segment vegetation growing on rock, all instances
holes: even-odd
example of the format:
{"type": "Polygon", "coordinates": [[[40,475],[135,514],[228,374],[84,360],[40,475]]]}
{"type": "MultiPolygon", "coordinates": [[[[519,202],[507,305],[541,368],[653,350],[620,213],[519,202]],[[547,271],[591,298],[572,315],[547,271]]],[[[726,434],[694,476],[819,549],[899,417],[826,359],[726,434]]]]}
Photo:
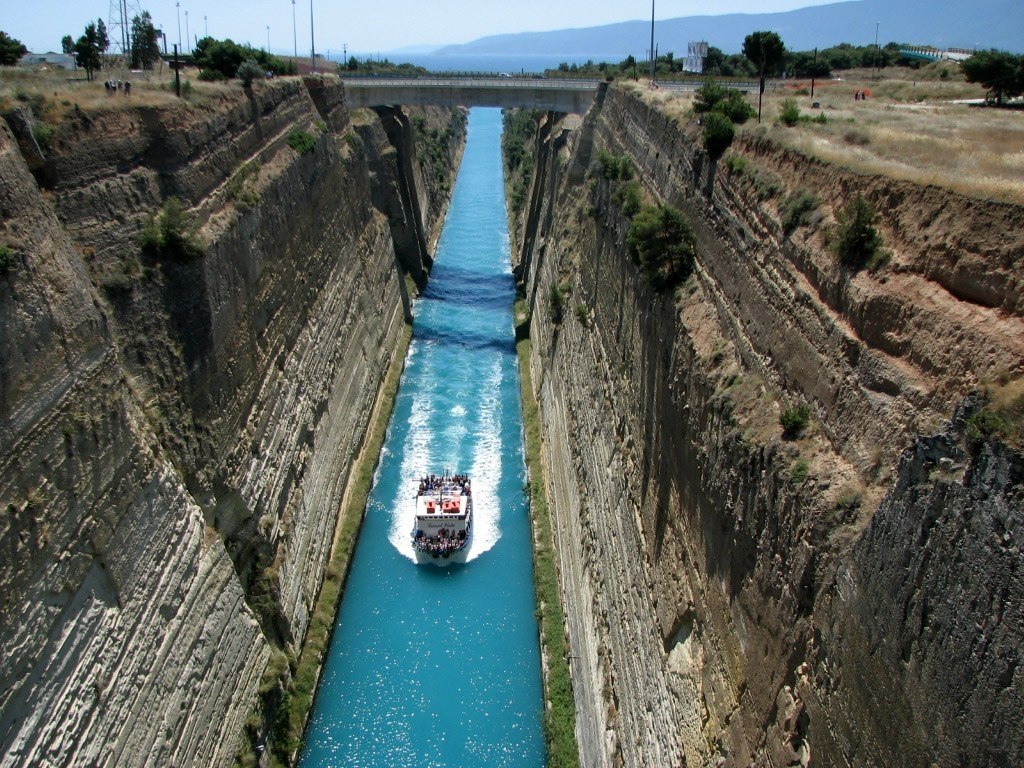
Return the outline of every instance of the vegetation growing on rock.
{"type": "Polygon", "coordinates": [[[188,261],[203,255],[203,249],[192,233],[188,231],[183,202],[178,197],[171,197],[165,203],[160,213],[149,217],[141,233],[140,242],[143,251],[157,257],[168,257],[181,261],[188,261]]]}
{"type": "Polygon", "coordinates": [[[976,441],[988,438],[996,438],[1019,449],[1024,446],[1024,378],[996,388],[988,393],[988,402],[966,420],[965,435],[971,440],[976,441]]]}
{"type": "Polygon", "coordinates": [[[0,246],[0,277],[6,276],[12,271],[16,263],[16,254],[12,249],[5,245],[0,246]]]}
{"type": "Polygon", "coordinates": [[[227,196],[237,204],[239,208],[246,210],[254,206],[259,200],[259,193],[255,190],[254,185],[259,176],[261,166],[258,161],[253,160],[245,163],[239,169],[231,178],[226,187],[227,196]]]}
{"type": "Polygon", "coordinates": [[[552,283],[549,294],[549,303],[552,321],[557,325],[563,321],[564,317],[565,306],[569,290],[567,285],[559,283],[552,283]]]}
{"type": "Polygon", "coordinates": [[[799,227],[810,223],[811,215],[820,205],[820,198],[812,192],[798,188],[786,198],[781,212],[783,230],[786,235],[792,234],[799,227]]]}
{"type": "Polygon", "coordinates": [[[541,113],[535,110],[504,110],[503,115],[502,152],[504,162],[508,204],[512,220],[516,221],[523,212],[527,198],[534,164],[533,143],[537,128],[537,123],[541,113]]]}
{"type": "Polygon", "coordinates": [[[451,123],[446,124],[443,128],[428,126],[426,119],[423,115],[413,115],[412,121],[417,158],[422,170],[432,174],[441,190],[447,192],[449,187],[449,179],[450,168],[449,149],[452,145],[456,132],[455,126],[451,123]]]}
{"type": "Polygon", "coordinates": [[[669,205],[662,204],[656,206],[644,205],[630,223],[626,238],[627,251],[634,262],[640,265],[649,284],[656,290],[671,290],[686,280],[692,272],[695,258],[696,238],[691,225],[679,210],[669,205]]]}
{"type": "Polygon", "coordinates": [[[300,154],[305,154],[312,151],[315,148],[316,140],[309,132],[301,129],[296,129],[289,133],[286,140],[289,146],[294,150],[300,154]]]}
{"type": "Polygon", "coordinates": [[[834,250],[841,264],[856,272],[866,267],[874,266],[873,262],[880,257],[882,241],[881,237],[874,225],[877,217],[873,208],[859,193],[850,203],[839,212],[834,250]]]}
{"type": "Polygon", "coordinates": [[[806,428],[809,422],[811,410],[809,404],[805,403],[801,403],[797,405],[783,410],[778,421],[783,429],[783,436],[788,439],[793,439],[799,436],[806,428]]]}
{"type": "Polygon", "coordinates": [[[702,137],[703,146],[712,160],[720,158],[732,143],[734,136],[734,130],[731,120],[723,114],[716,112],[711,112],[705,116],[702,137]]]}

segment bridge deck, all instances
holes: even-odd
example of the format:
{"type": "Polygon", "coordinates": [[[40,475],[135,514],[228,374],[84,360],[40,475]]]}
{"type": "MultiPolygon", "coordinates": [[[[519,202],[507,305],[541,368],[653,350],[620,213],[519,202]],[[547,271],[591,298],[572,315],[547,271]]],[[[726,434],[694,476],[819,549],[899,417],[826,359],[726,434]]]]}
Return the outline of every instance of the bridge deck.
{"type": "Polygon", "coordinates": [[[584,113],[592,103],[601,83],[594,80],[572,80],[537,78],[424,76],[420,77],[342,77],[349,103],[353,108],[392,105],[425,106],[487,106],[507,108],[532,108],[574,113],[584,113]]]}

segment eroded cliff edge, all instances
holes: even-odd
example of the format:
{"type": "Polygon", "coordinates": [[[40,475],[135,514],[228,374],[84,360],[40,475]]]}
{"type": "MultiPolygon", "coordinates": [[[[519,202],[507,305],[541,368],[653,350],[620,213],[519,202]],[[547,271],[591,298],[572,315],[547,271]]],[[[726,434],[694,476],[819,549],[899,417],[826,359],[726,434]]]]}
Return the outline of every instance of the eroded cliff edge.
{"type": "MultiPolygon", "coordinates": [[[[196,105],[69,112],[42,161],[0,123],[0,236],[14,258],[0,277],[0,539],[1,631],[0,749],[3,765],[227,765],[234,759],[271,652],[293,653],[304,635],[328,556],[347,475],[410,307],[406,275],[423,280],[464,136],[464,116],[455,111],[419,110],[415,116],[438,144],[432,152],[448,160],[447,173],[421,168],[412,132],[394,134],[373,112],[350,115],[337,80],[291,78],[207,98],[196,105]],[[199,254],[140,249],[140,233],[171,197],[180,199],[199,254]]],[[[409,124],[410,116],[392,110],[386,120],[409,124]]]]}
{"type": "Polygon", "coordinates": [[[637,96],[613,87],[578,128],[549,115],[539,126],[534,179],[519,265],[530,308],[532,373],[544,420],[545,455],[566,613],[583,766],[776,765],[1008,765],[1024,760],[1024,689],[1019,654],[1024,631],[1021,531],[1024,461],[1019,451],[971,432],[970,425],[981,404],[971,391],[991,381],[1020,381],[1024,359],[1022,310],[1024,210],[900,182],[846,173],[753,138],[737,148],[749,171],[735,174],[709,163],[693,134],[637,96]],[[656,292],[628,256],[622,200],[597,163],[599,151],[629,159],[647,199],[674,205],[691,221],[697,238],[695,274],[675,293],[656,292]],[[856,273],[838,267],[826,241],[829,220],[858,191],[874,204],[893,261],[880,271],[856,273]],[[790,233],[782,227],[781,200],[797,189],[813,190],[823,202],[818,222],[790,233]],[[778,418],[783,407],[802,400],[812,406],[812,428],[797,440],[784,440],[778,418]]]}

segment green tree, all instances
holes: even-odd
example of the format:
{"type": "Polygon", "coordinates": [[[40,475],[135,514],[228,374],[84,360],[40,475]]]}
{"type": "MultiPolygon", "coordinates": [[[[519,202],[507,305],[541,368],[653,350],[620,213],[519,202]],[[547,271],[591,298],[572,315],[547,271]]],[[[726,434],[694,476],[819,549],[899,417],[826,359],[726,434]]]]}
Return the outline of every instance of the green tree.
{"type": "Polygon", "coordinates": [[[15,65],[28,50],[22,43],[22,42],[7,35],[8,34],[0,30],[0,65],[5,66],[15,65]]]}
{"type": "Polygon", "coordinates": [[[240,65],[237,71],[237,76],[241,81],[245,88],[250,88],[254,80],[263,78],[265,70],[253,59],[248,59],[240,65]]]}
{"type": "Polygon", "coordinates": [[[74,45],[75,45],[73,37],[70,35],[66,35],[61,39],[62,51],[65,54],[74,54],[74,45]]]}
{"type": "Polygon", "coordinates": [[[630,222],[626,238],[627,252],[633,260],[641,266],[651,286],[658,290],[671,289],[686,280],[692,272],[695,259],[696,239],[692,228],[681,212],[670,206],[644,206],[630,222]]]}
{"type": "Polygon", "coordinates": [[[97,29],[95,24],[90,22],[86,27],[84,33],[77,41],[74,49],[77,59],[78,66],[86,69],[88,80],[92,80],[94,71],[101,69],[102,65],[97,29]]]}
{"type": "Polygon", "coordinates": [[[982,84],[988,91],[988,98],[1001,105],[1004,99],[1019,95],[1024,91],[1024,58],[1002,51],[993,50],[979,51],[962,63],[962,69],[968,82],[982,84]]]}
{"type": "Polygon", "coordinates": [[[160,53],[158,37],[149,11],[143,11],[141,15],[133,17],[131,32],[131,62],[133,68],[142,68],[148,70],[152,69],[154,63],[159,59],[160,53]]]}
{"type": "Polygon", "coordinates": [[[247,45],[239,45],[229,39],[219,41],[211,37],[206,37],[199,40],[193,51],[193,58],[196,64],[206,72],[215,72],[226,78],[236,77],[240,66],[248,59],[252,59],[265,71],[270,71],[276,74],[292,74],[295,70],[294,65],[264,51],[255,49],[247,45]]]}
{"type": "Polygon", "coordinates": [[[743,55],[757,67],[759,80],[758,119],[760,123],[762,98],[765,87],[765,79],[767,74],[776,74],[785,57],[785,47],[778,33],[767,31],[757,31],[745,37],[742,49],[743,55]]]}
{"type": "Polygon", "coordinates": [[[109,48],[110,42],[106,26],[102,18],[98,18],[96,24],[96,36],[97,46],[102,57],[105,54],[109,48]]]}
{"type": "Polygon", "coordinates": [[[869,261],[878,253],[882,243],[881,236],[874,226],[877,216],[873,208],[859,193],[838,215],[837,236],[835,246],[836,254],[842,264],[854,270],[859,270],[868,265],[869,261]]]}
{"type": "Polygon", "coordinates": [[[717,160],[732,143],[734,136],[733,122],[728,118],[716,110],[707,114],[704,119],[703,142],[704,146],[712,160],[717,160]]]}
{"type": "Polygon", "coordinates": [[[732,123],[741,124],[754,115],[752,109],[741,92],[735,89],[723,87],[713,79],[709,79],[696,91],[693,109],[698,113],[716,112],[725,115],[732,123]]]}
{"type": "Polygon", "coordinates": [[[824,56],[820,54],[816,57],[812,51],[786,53],[786,67],[787,73],[794,77],[803,78],[828,78],[831,74],[830,67],[824,56]]]}
{"type": "Polygon", "coordinates": [[[693,106],[694,111],[699,114],[712,111],[718,103],[726,97],[726,89],[714,79],[708,79],[696,90],[693,106]]]}

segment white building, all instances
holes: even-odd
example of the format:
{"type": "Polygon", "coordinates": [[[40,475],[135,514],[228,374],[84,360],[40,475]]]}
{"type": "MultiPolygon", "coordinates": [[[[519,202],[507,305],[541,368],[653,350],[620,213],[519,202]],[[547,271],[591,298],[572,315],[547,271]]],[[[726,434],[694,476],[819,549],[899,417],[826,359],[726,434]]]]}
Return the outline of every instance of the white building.
{"type": "Polygon", "coordinates": [[[20,60],[19,65],[23,67],[35,68],[52,67],[59,67],[68,70],[72,70],[76,69],[76,60],[74,54],[68,54],[51,52],[43,53],[36,53],[28,52],[20,60]]]}

